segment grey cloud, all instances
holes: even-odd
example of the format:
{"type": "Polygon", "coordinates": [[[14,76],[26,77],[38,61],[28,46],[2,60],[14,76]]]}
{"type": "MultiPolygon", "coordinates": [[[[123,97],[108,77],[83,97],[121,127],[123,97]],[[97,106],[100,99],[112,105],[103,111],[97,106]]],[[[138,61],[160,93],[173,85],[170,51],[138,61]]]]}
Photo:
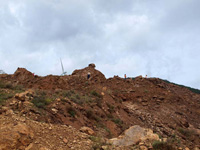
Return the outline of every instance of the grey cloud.
{"type": "Polygon", "coordinates": [[[94,62],[101,71],[108,77],[115,75],[123,76],[126,72],[128,76],[147,75],[151,77],[158,77],[168,79],[172,81],[200,88],[198,77],[200,73],[196,70],[199,65],[199,43],[200,36],[198,27],[199,25],[199,2],[196,0],[180,0],[174,1],[142,0],[112,0],[108,1],[104,0],[43,0],[39,1],[29,0],[12,0],[10,1],[1,1],[0,12],[0,60],[0,65],[2,69],[9,73],[13,73],[18,66],[25,67],[39,75],[54,74],[61,74],[60,58],[62,58],[65,69],[70,74],[74,69],[85,67],[89,63],[94,62]]]}

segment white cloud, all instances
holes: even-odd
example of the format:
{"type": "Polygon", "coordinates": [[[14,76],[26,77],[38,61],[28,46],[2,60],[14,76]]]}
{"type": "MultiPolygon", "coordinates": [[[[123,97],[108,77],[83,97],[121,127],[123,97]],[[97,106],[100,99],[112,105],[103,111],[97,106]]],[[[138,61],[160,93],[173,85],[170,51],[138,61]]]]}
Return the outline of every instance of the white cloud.
{"type": "Polygon", "coordinates": [[[54,74],[61,74],[60,58],[62,58],[65,69],[70,74],[74,69],[86,67],[91,62],[96,63],[97,67],[108,77],[115,75],[121,76],[125,73],[129,76],[146,75],[155,77],[165,78],[172,81],[200,88],[200,83],[199,79],[200,73],[198,70],[200,54],[199,55],[200,40],[200,33],[199,29],[200,21],[200,10],[198,7],[200,2],[196,0],[159,1],[155,0],[134,1],[130,0],[112,0],[108,1],[104,0],[45,0],[38,1],[30,0],[14,0],[8,1],[0,0],[0,68],[11,74],[16,70],[18,66],[25,67],[31,71],[39,75],[54,74]]]}

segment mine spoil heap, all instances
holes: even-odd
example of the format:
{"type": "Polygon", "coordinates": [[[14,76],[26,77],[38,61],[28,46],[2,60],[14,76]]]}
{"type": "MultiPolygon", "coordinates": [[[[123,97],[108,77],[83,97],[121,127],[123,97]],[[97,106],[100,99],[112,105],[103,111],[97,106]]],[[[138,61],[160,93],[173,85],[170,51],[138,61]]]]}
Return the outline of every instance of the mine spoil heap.
{"type": "Polygon", "coordinates": [[[92,149],[145,150],[151,149],[164,150],[171,150],[175,149],[184,150],[199,150],[200,146],[200,94],[196,93],[185,87],[167,82],[158,78],[144,78],[141,76],[126,79],[115,76],[106,80],[104,74],[97,70],[95,64],[89,64],[88,67],[74,71],[71,75],[60,76],[50,75],[42,77],[34,74],[24,68],[18,68],[15,73],[11,75],[7,74],[0,75],[0,150],[11,150],[15,149],[24,150],[54,150],[77,149],[88,150],[92,149]],[[88,78],[88,72],[91,76],[88,78]]]}

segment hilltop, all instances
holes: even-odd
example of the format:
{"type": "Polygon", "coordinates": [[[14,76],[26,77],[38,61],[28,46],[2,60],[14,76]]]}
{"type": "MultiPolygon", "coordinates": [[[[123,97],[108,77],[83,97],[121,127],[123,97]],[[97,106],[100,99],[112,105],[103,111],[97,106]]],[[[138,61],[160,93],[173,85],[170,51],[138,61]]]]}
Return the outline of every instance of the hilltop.
{"type": "Polygon", "coordinates": [[[133,78],[124,79],[117,76],[107,79],[100,71],[96,70],[94,64],[90,64],[88,67],[74,71],[71,75],[59,76],[50,75],[43,77],[35,75],[24,68],[18,68],[15,73],[11,75],[5,74],[0,75],[0,119],[1,123],[0,128],[1,132],[0,145],[0,149],[42,149],[107,149],[157,149],[175,149],[193,149],[197,150],[200,146],[200,95],[197,90],[174,84],[158,78],[144,78],[140,76],[133,78]],[[131,144],[125,144],[124,140],[119,142],[119,135],[128,134],[130,130],[136,132],[145,138],[152,130],[151,136],[155,140],[145,139],[144,141],[140,139],[136,142],[131,144]],[[87,72],[91,72],[91,77],[87,79],[87,72]],[[7,136],[12,134],[17,136],[7,136]],[[9,147],[9,142],[13,144],[9,147]]]}

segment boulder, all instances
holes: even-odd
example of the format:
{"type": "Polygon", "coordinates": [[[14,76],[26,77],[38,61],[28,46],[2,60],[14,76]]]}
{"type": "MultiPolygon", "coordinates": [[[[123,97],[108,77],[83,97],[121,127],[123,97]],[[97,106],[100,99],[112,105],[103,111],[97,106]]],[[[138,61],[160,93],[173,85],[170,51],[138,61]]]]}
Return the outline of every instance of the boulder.
{"type": "Polygon", "coordinates": [[[114,138],[109,140],[108,143],[110,143],[116,146],[130,146],[136,144],[140,142],[144,142],[144,143],[148,142],[152,142],[156,140],[159,140],[159,137],[156,133],[155,135],[151,129],[146,129],[141,127],[137,125],[134,126],[130,127],[129,129],[125,130],[124,134],[119,136],[118,138],[114,138]]]}
{"type": "Polygon", "coordinates": [[[21,93],[17,93],[15,94],[15,98],[21,101],[29,100],[32,99],[34,92],[34,91],[30,89],[26,91],[21,93]]]}
{"type": "Polygon", "coordinates": [[[106,79],[104,75],[104,73],[103,75],[100,71],[96,70],[94,66],[89,65],[88,67],[82,69],[76,70],[73,71],[72,75],[74,80],[77,82],[80,80],[87,79],[87,76],[89,72],[91,76],[90,77],[90,81],[98,82],[102,82],[106,81],[106,79]]]}
{"type": "Polygon", "coordinates": [[[96,68],[95,67],[97,66],[93,63],[89,64],[88,67],[96,68]]]}
{"type": "Polygon", "coordinates": [[[24,149],[30,145],[32,143],[34,135],[32,131],[26,124],[21,124],[21,123],[17,125],[11,125],[13,124],[7,125],[5,125],[5,127],[0,129],[0,133],[4,136],[0,136],[0,150],[7,150],[20,149],[24,149]]]}
{"type": "Polygon", "coordinates": [[[85,127],[81,127],[80,130],[80,131],[90,135],[94,135],[95,133],[91,128],[84,126],[85,127]]]}

